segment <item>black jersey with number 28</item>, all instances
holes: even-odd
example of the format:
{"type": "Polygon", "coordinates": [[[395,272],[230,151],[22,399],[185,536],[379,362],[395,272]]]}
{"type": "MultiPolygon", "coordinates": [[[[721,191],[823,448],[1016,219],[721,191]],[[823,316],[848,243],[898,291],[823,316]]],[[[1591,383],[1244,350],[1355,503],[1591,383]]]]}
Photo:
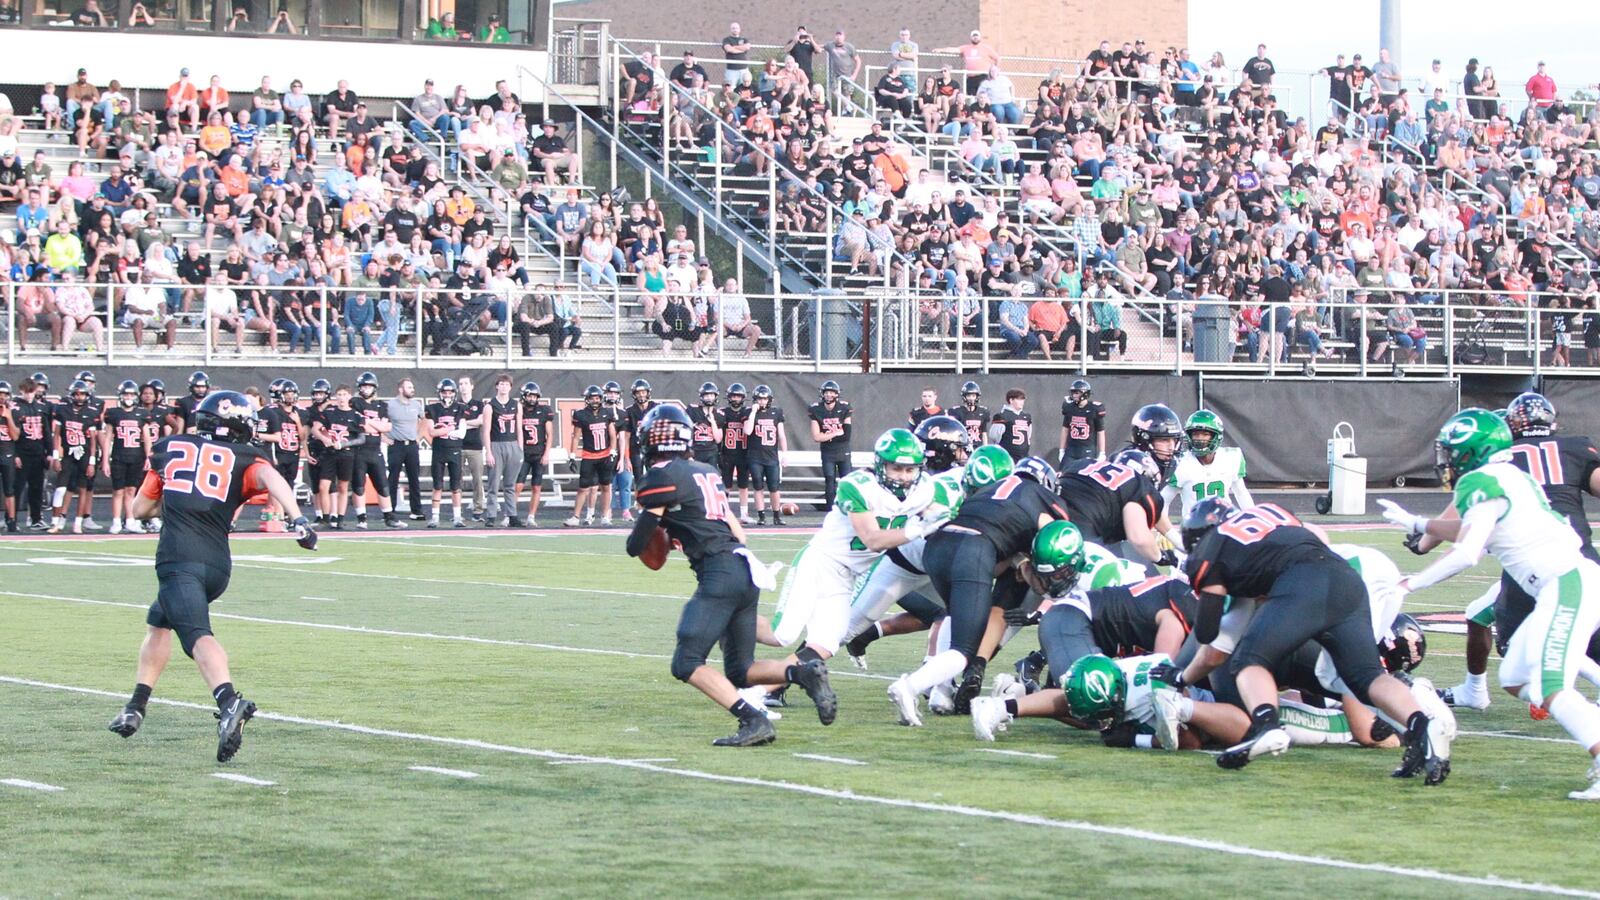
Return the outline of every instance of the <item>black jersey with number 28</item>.
{"type": "Polygon", "coordinates": [[[163,522],[156,555],[157,567],[170,563],[201,563],[230,572],[231,568],[228,534],[236,509],[247,500],[265,492],[264,471],[272,468],[265,456],[253,447],[216,441],[194,435],[175,435],[162,439],[153,449],[150,472],[155,478],[146,480],[146,497],[154,482],[160,489],[163,522]]]}
{"type": "Polygon", "coordinates": [[[741,546],[729,526],[730,514],[726,495],[718,469],[689,459],[675,458],[651,466],[635,489],[636,502],[644,509],[666,508],[660,520],[671,538],[680,543],[693,568],[709,556],[731,551],[741,546]]]}
{"type": "Polygon", "coordinates": [[[1234,512],[1200,541],[1187,561],[1186,571],[1191,585],[1197,592],[1209,587],[1220,587],[1236,598],[1266,597],[1282,573],[1295,564],[1308,561],[1329,560],[1345,566],[1346,562],[1287,511],[1273,504],[1262,504],[1234,512]]]}

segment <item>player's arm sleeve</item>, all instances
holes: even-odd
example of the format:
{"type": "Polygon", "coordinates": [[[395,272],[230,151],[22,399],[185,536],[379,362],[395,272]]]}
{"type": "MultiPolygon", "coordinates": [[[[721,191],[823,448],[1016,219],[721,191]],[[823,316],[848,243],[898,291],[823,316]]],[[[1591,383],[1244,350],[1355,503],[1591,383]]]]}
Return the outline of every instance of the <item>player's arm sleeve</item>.
{"type": "Polygon", "coordinates": [[[1227,605],[1227,596],[1219,587],[1207,590],[1200,590],[1197,595],[1199,600],[1197,615],[1194,625],[1194,633],[1197,641],[1202,644],[1209,644],[1217,638],[1220,632],[1221,621],[1227,605]]]}
{"type": "Polygon", "coordinates": [[[1480,561],[1489,537],[1501,516],[1507,511],[1509,504],[1505,498],[1497,497],[1475,504],[1467,510],[1450,552],[1407,580],[1412,591],[1419,590],[1441,582],[1473,567],[1480,561]]]}
{"type": "Polygon", "coordinates": [[[151,470],[146,472],[139,491],[140,496],[148,500],[154,501],[162,499],[163,487],[162,478],[153,467],[151,470]]]}
{"type": "Polygon", "coordinates": [[[638,557],[647,547],[659,524],[659,517],[651,511],[648,504],[644,504],[644,508],[635,519],[633,527],[628,536],[626,543],[626,551],[630,557],[638,557]]]}

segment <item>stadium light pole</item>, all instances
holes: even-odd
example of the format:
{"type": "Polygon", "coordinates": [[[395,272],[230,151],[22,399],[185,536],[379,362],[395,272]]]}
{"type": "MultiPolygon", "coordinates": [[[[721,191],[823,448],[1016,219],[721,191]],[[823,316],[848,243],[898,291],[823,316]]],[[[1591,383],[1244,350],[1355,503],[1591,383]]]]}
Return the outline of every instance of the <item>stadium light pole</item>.
{"type": "Polygon", "coordinates": [[[1380,0],[1380,47],[1388,50],[1391,62],[1397,67],[1403,67],[1402,54],[1401,0],[1380,0]]]}

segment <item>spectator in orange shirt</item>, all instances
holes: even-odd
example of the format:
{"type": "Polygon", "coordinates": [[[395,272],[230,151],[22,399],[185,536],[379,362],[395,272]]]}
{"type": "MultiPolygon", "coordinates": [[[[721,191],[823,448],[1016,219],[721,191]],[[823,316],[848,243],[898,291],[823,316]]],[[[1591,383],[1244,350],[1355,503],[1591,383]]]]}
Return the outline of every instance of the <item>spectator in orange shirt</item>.
{"type": "Polygon", "coordinates": [[[450,191],[450,197],[445,203],[447,216],[458,226],[464,226],[471,217],[475,208],[475,203],[465,195],[464,189],[454,186],[450,191]]]}
{"type": "Polygon", "coordinates": [[[255,197],[250,191],[250,172],[245,167],[244,158],[237,154],[232,154],[227,163],[219,170],[218,179],[224,186],[229,196],[240,204],[242,210],[248,210],[254,203],[255,197]]]}
{"type": "Polygon", "coordinates": [[[208,114],[214,112],[225,113],[229,112],[230,93],[221,86],[220,77],[213,75],[210,79],[208,87],[199,94],[199,101],[202,111],[208,114]]]}
{"type": "Polygon", "coordinates": [[[207,118],[206,125],[200,129],[198,137],[199,147],[214,158],[220,158],[222,154],[230,148],[232,144],[231,132],[223,120],[222,112],[211,112],[207,118]]]}
{"type": "Polygon", "coordinates": [[[179,80],[169,87],[167,94],[167,110],[177,112],[180,116],[187,112],[189,118],[190,129],[196,129],[200,126],[201,114],[197,88],[190,80],[190,69],[181,68],[179,80]]]}
{"type": "Polygon", "coordinates": [[[1053,350],[1061,349],[1067,358],[1071,357],[1075,349],[1076,336],[1070,327],[1070,321],[1066,310],[1056,297],[1048,296],[1031,303],[1028,313],[1028,321],[1031,329],[1039,335],[1040,346],[1046,360],[1053,360],[1053,350]]]}

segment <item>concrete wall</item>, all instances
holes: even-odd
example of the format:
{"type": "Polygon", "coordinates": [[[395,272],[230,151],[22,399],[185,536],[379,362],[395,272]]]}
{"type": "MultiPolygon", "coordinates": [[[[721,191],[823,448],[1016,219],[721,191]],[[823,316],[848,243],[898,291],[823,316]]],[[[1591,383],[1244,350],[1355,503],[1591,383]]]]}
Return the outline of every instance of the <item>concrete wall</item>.
{"type": "Polygon", "coordinates": [[[1081,59],[1103,39],[1112,41],[1114,49],[1124,40],[1144,39],[1150,51],[1160,53],[1168,46],[1185,46],[1188,36],[1188,0],[1131,0],[1109,3],[1092,0],[984,0],[978,26],[1004,55],[1081,59]]]}

